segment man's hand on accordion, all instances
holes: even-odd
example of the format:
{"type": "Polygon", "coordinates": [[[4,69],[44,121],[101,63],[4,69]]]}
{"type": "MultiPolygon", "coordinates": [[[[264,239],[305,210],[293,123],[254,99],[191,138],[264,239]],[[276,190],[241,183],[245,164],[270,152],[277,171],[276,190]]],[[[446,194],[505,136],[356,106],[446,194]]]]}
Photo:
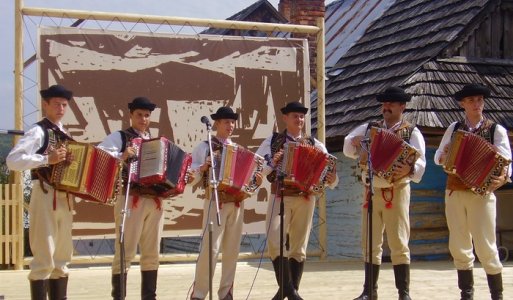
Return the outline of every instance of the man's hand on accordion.
{"type": "Polygon", "coordinates": [[[488,189],[489,192],[493,192],[506,183],[508,179],[507,174],[507,167],[504,167],[500,175],[491,175],[490,177],[491,181],[489,186],[488,189]]]}
{"type": "Polygon", "coordinates": [[[277,166],[282,159],[283,157],[283,149],[280,149],[279,151],[274,154],[273,159],[273,165],[276,166],[277,166]]]}
{"type": "Polygon", "coordinates": [[[71,161],[71,156],[68,156],[68,152],[66,148],[64,147],[65,146],[54,149],[48,153],[48,164],[51,165],[59,163],[66,160],[71,161]],[[69,160],[67,159],[70,158],[69,160]]]}
{"type": "Polygon", "coordinates": [[[203,164],[199,167],[199,171],[202,172],[202,173],[207,171],[211,166],[211,158],[209,157],[207,157],[205,163],[203,164]]]}
{"type": "Polygon", "coordinates": [[[330,172],[326,174],[326,184],[329,185],[333,184],[335,182],[337,174],[336,176],[336,171],[334,168],[333,172],[330,172]]]}
{"type": "Polygon", "coordinates": [[[121,156],[121,159],[124,161],[128,160],[127,159],[135,157],[137,153],[135,148],[133,147],[127,147],[121,156]]]}
{"type": "Polygon", "coordinates": [[[187,170],[187,184],[189,184],[193,182],[195,178],[195,172],[194,172],[191,170],[187,170]]]}
{"type": "Polygon", "coordinates": [[[401,162],[395,165],[397,166],[393,172],[393,181],[396,181],[410,174],[412,170],[413,166],[403,162],[401,162]]]}
{"type": "Polygon", "coordinates": [[[255,175],[254,180],[256,185],[259,186],[262,184],[263,178],[262,173],[260,172],[259,172],[255,173],[255,175]]]}

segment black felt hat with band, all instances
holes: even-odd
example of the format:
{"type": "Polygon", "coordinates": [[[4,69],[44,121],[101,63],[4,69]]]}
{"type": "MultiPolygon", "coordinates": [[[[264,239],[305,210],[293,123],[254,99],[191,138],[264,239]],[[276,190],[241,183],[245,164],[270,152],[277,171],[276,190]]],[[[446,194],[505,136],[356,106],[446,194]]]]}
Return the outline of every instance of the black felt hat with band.
{"type": "Polygon", "coordinates": [[[405,92],[403,88],[397,87],[389,87],[377,95],[376,98],[378,102],[409,102],[411,99],[411,95],[405,92]]]}
{"type": "Polygon", "coordinates": [[[454,98],[458,101],[464,100],[462,99],[466,97],[481,95],[485,98],[489,97],[491,92],[489,88],[485,86],[478,84],[472,83],[474,84],[469,84],[465,85],[462,89],[454,94],[454,98]]]}
{"type": "Polygon", "coordinates": [[[156,108],[156,104],[152,103],[148,98],[144,97],[137,97],[133,99],[131,103],[128,103],[128,107],[130,110],[141,109],[152,111],[156,108]]]}
{"type": "Polygon", "coordinates": [[[233,112],[233,110],[229,107],[220,107],[216,112],[215,114],[211,114],[211,118],[214,120],[225,119],[230,119],[237,120],[238,118],[238,114],[233,112]]]}
{"type": "Polygon", "coordinates": [[[296,112],[305,114],[308,112],[308,108],[307,108],[301,103],[297,101],[293,101],[295,102],[290,102],[284,107],[280,109],[282,113],[283,114],[287,114],[291,112],[296,112]]]}
{"type": "Polygon", "coordinates": [[[71,99],[73,95],[72,91],[67,90],[67,89],[60,85],[53,85],[46,89],[42,90],[41,89],[40,94],[43,99],[47,100],[51,98],[63,98],[69,100],[67,101],[71,100],[71,99]]]}

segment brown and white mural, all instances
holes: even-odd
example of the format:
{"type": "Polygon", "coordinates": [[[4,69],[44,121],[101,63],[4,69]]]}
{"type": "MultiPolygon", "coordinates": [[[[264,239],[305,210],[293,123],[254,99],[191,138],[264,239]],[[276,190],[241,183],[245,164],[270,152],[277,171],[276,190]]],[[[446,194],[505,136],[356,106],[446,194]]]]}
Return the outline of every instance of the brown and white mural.
{"type": "MultiPolygon", "coordinates": [[[[62,84],[75,93],[64,121],[66,127],[74,138],[79,141],[98,144],[109,133],[129,126],[127,103],[137,96],[146,96],[159,106],[152,114],[150,129],[152,136],[166,136],[188,152],[207,137],[206,129],[200,121],[201,116],[208,116],[224,104],[230,106],[240,114],[233,137],[234,141],[255,151],[263,140],[274,131],[283,129],[279,109],[289,101],[309,99],[309,77],[308,54],[305,40],[194,35],[167,35],[152,33],[135,33],[69,28],[39,28],[40,89],[56,83],[62,84]]],[[[165,236],[195,235],[200,233],[202,216],[202,195],[196,187],[188,187],[183,195],[165,201],[165,236]]],[[[74,227],[74,236],[113,236],[112,207],[92,203],[80,202],[77,206],[74,227]]],[[[245,200],[245,231],[249,233],[263,233],[264,229],[265,212],[270,195],[267,188],[261,188],[252,198],[245,200]]]]}

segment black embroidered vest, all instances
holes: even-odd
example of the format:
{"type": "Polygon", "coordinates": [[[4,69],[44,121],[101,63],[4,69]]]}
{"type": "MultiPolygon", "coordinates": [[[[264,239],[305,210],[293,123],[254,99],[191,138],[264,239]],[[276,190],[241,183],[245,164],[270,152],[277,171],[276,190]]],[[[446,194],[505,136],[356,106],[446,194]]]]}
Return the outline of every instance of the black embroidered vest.
{"type": "MultiPolygon", "coordinates": [[[[36,151],[37,154],[46,155],[54,149],[62,146],[66,141],[73,140],[67,133],[63,131],[56,125],[47,119],[45,118],[37,123],[35,123],[43,129],[44,135],[44,139],[43,144],[40,149],[36,151]]],[[[52,166],[45,166],[30,170],[32,179],[39,179],[49,184],[51,180],[52,166]]]]}

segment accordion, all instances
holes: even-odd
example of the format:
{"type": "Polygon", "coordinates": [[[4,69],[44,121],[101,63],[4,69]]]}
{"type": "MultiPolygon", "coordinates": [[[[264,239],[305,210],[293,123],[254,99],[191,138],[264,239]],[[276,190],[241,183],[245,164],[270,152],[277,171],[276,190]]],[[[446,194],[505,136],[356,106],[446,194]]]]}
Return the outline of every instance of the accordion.
{"type": "Polygon", "coordinates": [[[488,188],[491,182],[491,175],[497,176],[501,174],[504,168],[508,166],[511,161],[498,153],[491,144],[481,137],[472,133],[460,130],[456,130],[453,134],[447,155],[444,165],[444,170],[450,174],[454,174],[468,187],[476,194],[483,195],[489,193],[488,188]]]}
{"type": "Polygon", "coordinates": [[[241,201],[250,196],[258,187],[255,178],[257,173],[263,171],[264,160],[261,156],[246,149],[241,146],[228,144],[230,145],[223,145],[223,148],[221,158],[218,167],[216,165],[217,179],[219,183],[218,188],[219,191],[231,195],[237,201],[241,201]]]}
{"type": "Polygon", "coordinates": [[[164,137],[160,137],[153,139],[145,140],[141,138],[134,138],[131,142],[137,153],[137,160],[131,164],[132,169],[130,173],[132,182],[143,191],[147,193],[163,197],[173,196],[183,193],[188,179],[188,173],[192,160],[190,154],[186,153],[179,147],[164,137]]]}
{"type": "Polygon", "coordinates": [[[303,192],[308,193],[319,194],[323,192],[326,181],[327,174],[334,171],[336,167],[337,157],[324,152],[314,146],[302,143],[290,142],[284,145],[284,152],[283,159],[279,167],[281,172],[285,174],[284,185],[297,188],[303,192]]]}
{"type": "MultiPolygon", "coordinates": [[[[371,162],[374,173],[379,177],[384,179],[391,184],[394,180],[393,173],[399,163],[407,164],[413,166],[420,155],[416,149],[408,144],[404,140],[394,133],[385,129],[375,127],[371,127],[369,131],[371,162]]],[[[360,157],[360,167],[366,171],[368,168],[367,163],[368,157],[368,153],[362,149],[360,157]]]]}
{"type": "Polygon", "coordinates": [[[112,156],[107,152],[94,146],[88,144],[71,141],[67,141],[66,146],[72,158],[71,162],[65,161],[54,165],[52,169],[51,182],[57,189],[69,192],[83,199],[104,204],[113,205],[121,190],[122,183],[121,174],[122,164],[120,160],[112,156]]]}

